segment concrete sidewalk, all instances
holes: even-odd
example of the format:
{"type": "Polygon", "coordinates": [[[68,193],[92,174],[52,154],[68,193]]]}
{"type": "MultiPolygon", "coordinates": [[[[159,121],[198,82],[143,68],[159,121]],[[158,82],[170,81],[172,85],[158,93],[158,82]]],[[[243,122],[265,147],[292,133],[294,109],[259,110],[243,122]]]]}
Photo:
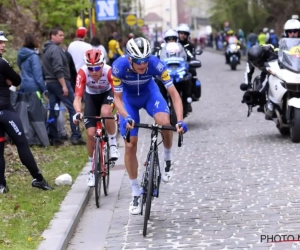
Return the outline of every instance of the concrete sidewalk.
{"type": "MultiPolygon", "coordinates": [[[[62,203],[58,212],[54,216],[50,223],[49,227],[43,232],[42,236],[44,239],[38,247],[37,250],[63,250],[67,249],[68,245],[79,222],[86,206],[90,198],[94,191],[94,188],[89,188],[86,183],[87,176],[89,171],[89,167],[90,166],[86,165],[73,184],[70,190],[62,203]]],[[[117,169],[119,180],[123,176],[125,171],[123,163],[124,155],[124,144],[123,140],[119,136],[118,141],[118,145],[120,153],[120,157],[116,163],[116,167],[112,169],[112,172],[117,169]]],[[[120,185],[116,186],[112,186],[114,193],[119,193],[120,185]]],[[[110,181],[113,182],[114,173],[112,173],[110,181]]],[[[116,199],[110,199],[110,203],[116,202],[116,199]]],[[[105,202],[105,197],[100,197],[102,198],[101,202],[105,202]]],[[[99,208],[101,211],[101,203],[99,208]]],[[[106,237],[105,233],[102,237],[106,237]]],[[[95,205],[94,209],[97,209],[95,205]]],[[[107,233],[108,229],[107,227],[106,233],[107,233]]]]}

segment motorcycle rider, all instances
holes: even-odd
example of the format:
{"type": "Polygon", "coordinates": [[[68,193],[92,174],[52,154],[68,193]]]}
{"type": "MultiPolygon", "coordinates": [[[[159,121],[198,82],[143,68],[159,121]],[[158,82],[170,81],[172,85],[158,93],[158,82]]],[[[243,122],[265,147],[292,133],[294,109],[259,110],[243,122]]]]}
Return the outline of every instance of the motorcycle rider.
{"type": "MultiPolygon", "coordinates": [[[[187,61],[190,61],[196,58],[196,49],[194,44],[190,42],[189,43],[190,35],[190,28],[187,24],[181,23],[177,28],[178,35],[179,39],[179,43],[183,46],[187,54],[187,61]]],[[[199,101],[199,99],[201,95],[200,88],[197,88],[197,85],[201,85],[197,77],[196,69],[189,67],[189,71],[192,75],[192,97],[193,101],[199,101]]]]}
{"type": "Polygon", "coordinates": [[[265,95],[266,90],[267,92],[267,84],[262,83],[266,80],[268,73],[265,68],[264,64],[266,62],[278,59],[278,55],[276,53],[278,49],[274,49],[274,46],[270,44],[264,45],[255,45],[250,48],[248,52],[248,60],[244,77],[245,83],[241,84],[240,89],[247,92],[244,94],[242,102],[245,102],[249,105],[254,106],[259,104],[258,112],[264,112],[264,106],[266,102],[265,95]],[[260,75],[260,81],[257,86],[253,89],[251,84],[252,76],[255,70],[255,67],[262,71],[260,75]],[[258,98],[253,98],[253,103],[246,102],[245,98],[250,94],[257,94],[256,97],[258,98]],[[263,84],[265,87],[263,88],[263,84]]]}
{"type": "MultiPolygon", "coordinates": [[[[261,45],[262,46],[256,45],[251,47],[248,53],[248,61],[246,70],[245,75],[245,83],[241,84],[240,89],[244,91],[247,90],[244,96],[243,101],[245,96],[249,94],[248,90],[252,91],[251,90],[251,84],[252,76],[255,70],[255,67],[262,71],[260,77],[260,83],[254,91],[258,91],[262,93],[259,105],[258,112],[264,112],[264,105],[265,99],[263,100],[263,96],[265,97],[265,92],[268,88],[268,84],[266,82],[266,87],[262,89],[261,88],[268,74],[264,66],[265,62],[266,62],[278,59],[277,53],[278,49],[273,49],[275,48],[271,44],[261,45]]],[[[298,38],[300,33],[300,22],[295,19],[290,19],[285,23],[284,28],[284,36],[288,38],[298,38]]],[[[272,117],[273,105],[270,101],[266,105],[269,115],[270,116],[265,118],[269,120],[271,115],[272,117]]],[[[254,104],[246,103],[249,105],[255,105],[258,103],[252,103],[254,104]]]]}
{"type": "MultiPolygon", "coordinates": [[[[171,29],[170,29],[165,32],[164,36],[165,46],[164,46],[154,54],[156,56],[162,60],[168,57],[168,53],[166,49],[166,44],[174,42],[175,43],[177,43],[180,49],[179,54],[175,55],[182,58],[186,61],[189,59],[187,59],[188,57],[186,51],[180,43],[178,43],[178,34],[175,30],[171,29]]],[[[189,97],[193,94],[191,94],[192,87],[192,83],[193,82],[190,81],[186,82],[186,83],[184,91],[185,95],[185,96],[189,97]]],[[[156,81],[164,98],[166,99],[166,97],[167,93],[165,88],[160,80],[156,81]]],[[[184,108],[186,113],[191,112],[192,112],[192,108],[191,103],[184,103],[187,105],[183,105],[184,108]]]]}
{"type": "MultiPolygon", "coordinates": [[[[226,32],[227,35],[225,39],[224,46],[225,47],[227,48],[225,52],[226,65],[230,63],[230,56],[228,52],[228,46],[233,43],[238,45],[239,46],[240,46],[240,42],[239,41],[235,35],[233,29],[232,31],[231,29],[226,32]]],[[[241,55],[239,50],[237,52],[238,62],[240,65],[240,59],[241,55]]]]}

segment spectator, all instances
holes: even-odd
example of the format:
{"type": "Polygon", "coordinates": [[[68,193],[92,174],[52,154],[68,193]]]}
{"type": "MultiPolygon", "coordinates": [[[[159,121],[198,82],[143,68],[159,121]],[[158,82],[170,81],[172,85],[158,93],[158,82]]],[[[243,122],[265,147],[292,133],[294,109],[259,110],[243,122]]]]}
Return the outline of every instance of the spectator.
{"type": "Polygon", "coordinates": [[[85,65],[84,58],[83,60],[86,51],[90,49],[92,49],[92,45],[84,41],[85,37],[86,37],[87,31],[85,27],[81,27],[77,29],[76,33],[76,37],[74,41],[70,43],[69,48],[68,46],[68,51],[71,55],[73,59],[75,65],[76,71],[77,73],[81,67],[85,65]]]}
{"type": "Polygon", "coordinates": [[[53,28],[50,32],[49,40],[44,44],[42,61],[43,63],[43,68],[49,94],[50,112],[49,119],[54,118],[54,120],[49,126],[49,138],[52,142],[53,145],[60,145],[63,143],[59,137],[56,120],[57,116],[55,113],[54,107],[62,101],[68,109],[72,134],[71,137],[71,143],[74,145],[85,145],[85,141],[83,141],[80,131],[77,131],[76,127],[72,120],[73,115],[76,113],[73,107],[74,96],[74,92],[72,88],[70,83],[71,79],[69,66],[66,54],[59,46],[63,41],[64,37],[63,31],[59,28],[53,28]]]}
{"type": "Polygon", "coordinates": [[[36,39],[33,34],[26,34],[25,37],[23,46],[18,52],[17,63],[21,71],[21,83],[20,90],[25,93],[35,92],[39,92],[42,94],[48,95],[48,93],[43,77],[41,65],[38,54],[37,54],[36,50],[38,47],[36,39]]]}
{"type": "MultiPolygon", "coordinates": [[[[62,140],[68,140],[69,138],[69,137],[65,129],[66,120],[65,117],[66,106],[62,103],[60,105],[60,110],[59,115],[57,119],[57,127],[59,135],[62,140]]],[[[65,53],[66,54],[69,66],[71,79],[71,86],[74,92],[75,88],[76,80],[77,73],[72,57],[68,51],[67,50],[67,46],[64,44],[62,44],[61,47],[65,53]]]]}
{"type": "Polygon", "coordinates": [[[2,58],[3,53],[5,48],[5,42],[8,41],[5,37],[3,31],[0,31],[0,109],[1,113],[0,120],[0,193],[7,193],[9,190],[6,182],[5,175],[5,161],[4,157],[5,135],[6,132],[12,140],[16,146],[18,151],[19,157],[22,163],[28,170],[33,177],[32,186],[38,188],[45,190],[52,190],[53,188],[49,186],[49,185],[40,172],[31,151],[23,129],[22,123],[19,117],[11,105],[10,100],[10,92],[9,88],[12,84],[15,86],[19,86],[21,82],[21,78],[11,67],[7,61],[2,58]]]}
{"type": "Polygon", "coordinates": [[[259,45],[263,45],[266,44],[267,40],[267,36],[265,32],[262,30],[261,30],[259,35],[258,38],[259,45]]]}
{"type": "Polygon", "coordinates": [[[270,32],[269,40],[267,42],[268,44],[272,44],[276,49],[278,46],[278,42],[279,40],[276,34],[275,34],[273,29],[271,29],[270,32]]]}
{"type": "Polygon", "coordinates": [[[108,51],[109,49],[108,55],[110,62],[111,66],[115,60],[123,54],[122,50],[120,49],[119,36],[115,31],[110,38],[110,39],[108,43],[108,51]]]}
{"type": "Polygon", "coordinates": [[[248,44],[248,48],[249,48],[257,44],[258,40],[258,38],[257,34],[254,33],[253,30],[251,30],[247,38],[248,44]]]}
{"type": "Polygon", "coordinates": [[[104,56],[105,60],[105,62],[109,61],[107,59],[107,53],[105,47],[102,45],[101,44],[100,40],[97,36],[93,36],[90,42],[90,44],[91,44],[93,48],[100,49],[100,50],[104,56]]]}

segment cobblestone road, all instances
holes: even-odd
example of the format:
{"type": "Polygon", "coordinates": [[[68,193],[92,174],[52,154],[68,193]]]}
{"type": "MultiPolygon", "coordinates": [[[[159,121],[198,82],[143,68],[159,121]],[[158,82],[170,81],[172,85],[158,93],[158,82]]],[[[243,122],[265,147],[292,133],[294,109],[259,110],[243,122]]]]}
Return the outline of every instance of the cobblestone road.
{"type": "MultiPolygon", "coordinates": [[[[128,208],[131,196],[131,191],[127,174],[124,178],[112,221],[106,241],[106,250],[123,249],[206,249],[211,250],[218,249],[293,249],[300,248],[296,243],[280,243],[272,244],[265,241],[261,242],[262,235],[293,235],[297,238],[300,233],[300,192],[299,177],[300,145],[291,143],[288,137],[282,137],[277,130],[274,123],[265,120],[263,115],[254,111],[250,118],[246,117],[247,108],[241,101],[242,92],[238,89],[243,77],[245,63],[240,64],[237,71],[231,71],[221,55],[205,52],[200,57],[204,66],[197,73],[203,85],[203,95],[201,101],[193,105],[194,111],[187,120],[190,131],[184,136],[184,144],[183,148],[177,148],[177,136],[174,137],[175,146],[173,152],[176,168],[171,182],[167,184],[162,183],[160,197],[154,201],[147,237],[142,236],[143,217],[129,215],[128,208]]],[[[139,145],[140,166],[144,163],[149,144],[149,133],[141,130],[139,145]]],[[[143,121],[152,121],[144,116],[143,121]]]]}

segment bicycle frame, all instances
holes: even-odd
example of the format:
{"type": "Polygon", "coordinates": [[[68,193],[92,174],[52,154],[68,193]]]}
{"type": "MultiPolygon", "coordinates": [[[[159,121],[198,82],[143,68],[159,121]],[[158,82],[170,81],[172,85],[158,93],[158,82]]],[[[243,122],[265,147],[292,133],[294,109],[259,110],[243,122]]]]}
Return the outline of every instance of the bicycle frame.
{"type": "MultiPolygon", "coordinates": [[[[101,118],[101,120],[98,120],[96,124],[96,129],[94,137],[94,144],[93,159],[95,155],[96,143],[98,137],[99,139],[100,145],[100,149],[103,153],[104,151],[105,144],[108,140],[107,136],[105,132],[105,131],[101,118]]],[[[105,153],[102,154],[102,159],[100,159],[102,168],[102,176],[106,177],[106,168],[105,161],[104,156],[105,158],[105,153]]],[[[94,171],[94,163],[93,161],[92,168],[93,173],[94,171]]]]}
{"type": "MultiPolygon", "coordinates": [[[[146,236],[147,232],[147,226],[151,211],[151,203],[154,197],[158,198],[159,192],[159,188],[161,175],[159,163],[158,150],[158,146],[163,140],[159,143],[157,143],[158,137],[158,133],[162,130],[178,131],[175,127],[171,126],[166,126],[154,124],[134,124],[135,127],[146,128],[151,129],[151,140],[150,149],[148,153],[146,163],[145,162],[146,168],[143,174],[141,186],[142,188],[141,197],[142,195],[142,206],[146,205],[145,206],[145,211],[143,231],[143,235],[146,236]]],[[[182,134],[179,134],[178,141],[178,147],[181,147],[183,139],[182,134]]],[[[127,129],[125,137],[127,142],[130,143],[130,133],[127,129]]],[[[143,215],[143,207],[141,210],[141,215],[143,215]]]]}
{"type": "MultiPolygon", "coordinates": [[[[154,169],[153,183],[154,185],[152,197],[158,197],[159,193],[159,188],[161,173],[159,161],[158,152],[158,147],[157,142],[159,130],[158,127],[157,127],[152,130],[151,135],[151,142],[149,151],[147,155],[146,161],[144,165],[146,168],[143,174],[142,179],[141,186],[143,190],[142,189],[142,194],[146,193],[144,191],[148,192],[147,188],[148,184],[148,176],[150,172],[150,161],[151,153],[155,152],[155,156],[157,163],[157,168],[154,169]]],[[[147,197],[143,196],[143,200],[147,197]]]]}

